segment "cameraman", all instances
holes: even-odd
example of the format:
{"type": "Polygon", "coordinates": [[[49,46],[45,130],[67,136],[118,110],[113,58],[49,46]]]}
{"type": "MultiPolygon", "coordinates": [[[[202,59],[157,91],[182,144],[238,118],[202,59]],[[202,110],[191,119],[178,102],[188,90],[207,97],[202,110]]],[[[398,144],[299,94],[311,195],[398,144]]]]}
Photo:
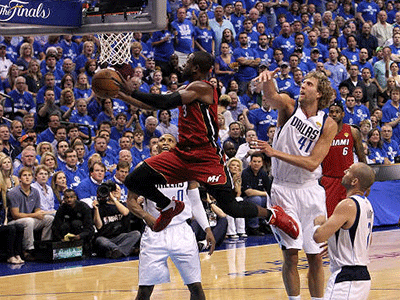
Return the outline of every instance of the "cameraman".
{"type": "Polygon", "coordinates": [[[94,215],[94,223],[98,231],[94,243],[95,250],[99,256],[104,256],[108,258],[118,258],[124,256],[129,256],[135,249],[135,245],[139,240],[141,235],[139,231],[130,231],[130,221],[129,210],[125,205],[120,202],[121,194],[121,188],[112,181],[108,181],[101,184],[97,190],[97,200],[93,201],[94,215]]]}

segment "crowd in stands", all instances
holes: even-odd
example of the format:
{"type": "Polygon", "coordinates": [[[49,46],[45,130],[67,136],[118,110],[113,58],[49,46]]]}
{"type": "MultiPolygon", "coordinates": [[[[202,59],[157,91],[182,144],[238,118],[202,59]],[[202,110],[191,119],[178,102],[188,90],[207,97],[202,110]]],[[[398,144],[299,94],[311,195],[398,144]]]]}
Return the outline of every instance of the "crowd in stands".
{"type": "MultiPolygon", "coordinates": [[[[270,191],[269,159],[253,153],[251,142],[257,138],[272,143],[278,116],[262,99],[262,95],[252,81],[263,69],[276,70],[276,88],[298,100],[302,80],[307,73],[314,70],[325,72],[337,94],[330,100],[342,102],[345,110],[344,121],[360,130],[368,163],[389,164],[397,162],[400,139],[400,73],[400,1],[368,0],[358,1],[344,0],[272,1],[237,0],[167,0],[168,25],[164,30],[148,33],[135,32],[131,47],[131,60],[128,64],[128,72],[138,91],[157,94],[174,92],[186,83],[183,70],[188,55],[195,51],[207,51],[216,58],[209,82],[216,88],[219,98],[218,117],[220,141],[233,175],[238,201],[250,201],[265,207],[270,191]]],[[[0,178],[2,201],[0,221],[12,233],[14,245],[23,235],[22,248],[14,246],[6,252],[10,263],[18,263],[32,256],[34,230],[42,229],[42,239],[63,239],[66,233],[74,231],[76,236],[70,239],[96,240],[97,251],[108,257],[128,256],[135,250],[117,246],[126,239],[137,242],[144,227],[126,209],[127,188],[123,184],[125,176],[141,161],[158,153],[158,137],[169,133],[179,140],[177,125],[179,110],[141,110],[118,99],[99,99],[91,89],[92,76],[102,67],[98,60],[101,48],[96,35],[74,36],[0,36],[0,178]],[[117,187],[104,210],[98,207],[97,188],[109,178],[117,187]],[[103,228],[116,216],[124,228],[103,228]],[[66,225],[66,215],[82,216],[77,222],[66,225]],[[129,234],[119,239],[114,238],[123,232],[129,234]]],[[[221,219],[227,218],[227,235],[234,239],[250,234],[262,235],[269,230],[262,220],[241,220],[221,215],[221,219]]]]}

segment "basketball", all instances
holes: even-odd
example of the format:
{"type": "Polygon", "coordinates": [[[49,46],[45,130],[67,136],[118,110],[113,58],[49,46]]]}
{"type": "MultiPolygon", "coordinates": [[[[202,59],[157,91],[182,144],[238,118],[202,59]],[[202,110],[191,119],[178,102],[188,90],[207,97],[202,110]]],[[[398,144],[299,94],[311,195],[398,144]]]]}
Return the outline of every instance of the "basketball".
{"type": "Polygon", "coordinates": [[[97,96],[101,98],[112,98],[116,97],[120,89],[118,85],[114,82],[113,78],[120,82],[121,82],[121,78],[119,74],[115,71],[110,69],[103,69],[94,74],[92,81],[92,89],[97,96]]]}

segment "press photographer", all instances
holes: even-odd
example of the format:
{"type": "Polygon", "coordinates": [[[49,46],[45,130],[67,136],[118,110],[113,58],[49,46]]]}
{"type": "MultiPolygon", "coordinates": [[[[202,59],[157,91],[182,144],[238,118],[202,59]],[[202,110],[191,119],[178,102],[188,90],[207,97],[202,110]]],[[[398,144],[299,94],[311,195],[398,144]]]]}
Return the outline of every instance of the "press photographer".
{"type": "Polygon", "coordinates": [[[121,188],[112,181],[107,181],[99,186],[97,190],[97,200],[93,201],[94,215],[94,223],[98,231],[95,237],[94,245],[96,253],[100,256],[104,256],[108,258],[117,258],[131,255],[136,248],[135,247],[141,236],[140,232],[136,230],[131,231],[129,210],[124,204],[120,202],[121,196],[121,188]]]}

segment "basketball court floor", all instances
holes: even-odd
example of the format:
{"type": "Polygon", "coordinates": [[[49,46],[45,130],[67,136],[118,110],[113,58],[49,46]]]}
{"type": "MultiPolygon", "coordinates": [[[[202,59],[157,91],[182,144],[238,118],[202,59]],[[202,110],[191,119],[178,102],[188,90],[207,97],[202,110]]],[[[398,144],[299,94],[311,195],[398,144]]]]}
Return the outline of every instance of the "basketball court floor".
{"type": "MultiPolygon", "coordinates": [[[[0,299],[21,300],[34,300],[38,299],[55,300],[80,300],[84,299],[99,300],[117,299],[121,300],[134,299],[137,291],[138,274],[137,270],[138,260],[134,258],[124,259],[119,261],[93,258],[86,260],[63,263],[41,263],[37,262],[27,263],[19,268],[0,263],[0,299]]],[[[264,237],[250,237],[245,241],[224,243],[211,257],[205,252],[201,253],[203,285],[207,299],[220,300],[228,300],[287,299],[281,277],[282,255],[272,236],[264,237]]],[[[372,281],[372,287],[369,299],[378,300],[391,300],[400,299],[400,229],[386,229],[373,232],[370,270],[372,281]]],[[[180,278],[178,271],[171,265],[171,283],[156,286],[152,299],[172,300],[189,299],[189,293],[180,278]]],[[[302,290],[301,291],[302,299],[310,299],[307,287],[307,262],[302,252],[299,264],[302,290]]],[[[329,262],[326,258],[324,262],[326,279],[329,275],[329,262]]]]}

